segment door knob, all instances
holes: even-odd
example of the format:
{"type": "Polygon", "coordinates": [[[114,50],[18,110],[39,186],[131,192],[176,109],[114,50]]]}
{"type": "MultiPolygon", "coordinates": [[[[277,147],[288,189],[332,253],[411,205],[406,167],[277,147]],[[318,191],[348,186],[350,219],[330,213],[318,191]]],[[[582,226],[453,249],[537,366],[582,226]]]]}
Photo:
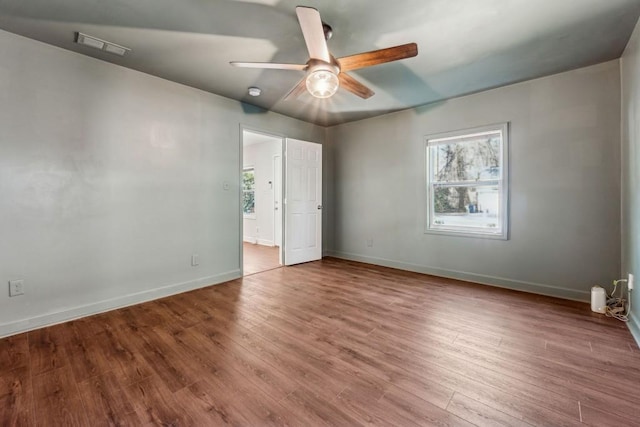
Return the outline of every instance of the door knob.
{"type": "Polygon", "coordinates": [[[322,210],[323,206],[322,208],[322,205],[318,205],[317,208],[318,210],[322,210]]]}

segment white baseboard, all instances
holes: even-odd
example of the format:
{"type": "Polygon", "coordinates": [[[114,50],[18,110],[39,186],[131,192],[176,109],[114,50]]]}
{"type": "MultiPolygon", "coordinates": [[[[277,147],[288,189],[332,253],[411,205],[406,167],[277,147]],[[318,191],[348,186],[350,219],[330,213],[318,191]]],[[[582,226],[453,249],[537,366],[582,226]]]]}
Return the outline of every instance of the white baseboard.
{"type": "Polygon", "coordinates": [[[637,316],[633,315],[635,314],[631,312],[629,320],[627,323],[627,325],[638,346],[640,347],[640,321],[637,316]]]}
{"type": "Polygon", "coordinates": [[[337,251],[327,251],[327,255],[338,258],[394,268],[426,274],[472,282],[520,291],[585,302],[590,300],[590,291],[582,291],[566,288],[562,288],[536,283],[510,279],[461,271],[451,270],[407,263],[381,258],[372,257],[356,254],[337,251]]]}
{"type": "Polygon", "coordinates": [[[273,240],[261,239],[256,239],[255,237],[243,236],[243,241],[248,243],[261,245],[273,247],[275,245],[273,240]]]}
{"type": "Polygon", "coordinates": [[[0,324],[0,338],[25,332],[59,323],[108,311],[149,301],[229,281],[241,277],[240,270],[236,269],[231,271],[212,276],[205,277],[186,282],[174,284],[89,304],[57,312],[45,314],[8,323],[0,324]]]}

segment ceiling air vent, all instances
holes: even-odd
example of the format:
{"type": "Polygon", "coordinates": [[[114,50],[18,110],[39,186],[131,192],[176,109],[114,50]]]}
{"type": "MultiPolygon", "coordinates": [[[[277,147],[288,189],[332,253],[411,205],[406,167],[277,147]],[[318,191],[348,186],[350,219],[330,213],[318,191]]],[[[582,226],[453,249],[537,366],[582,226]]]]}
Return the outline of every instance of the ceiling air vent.
{"type": "Polygon", "coordinates": [[[80,32],[76,32],[76,43],[94,48],[100,50],[113,54],[120,56],[124,56],[125,53],[131,50],[130,48],[124,47],[111,42],[100,39],[96,37],[92,36],[80,32]]]}

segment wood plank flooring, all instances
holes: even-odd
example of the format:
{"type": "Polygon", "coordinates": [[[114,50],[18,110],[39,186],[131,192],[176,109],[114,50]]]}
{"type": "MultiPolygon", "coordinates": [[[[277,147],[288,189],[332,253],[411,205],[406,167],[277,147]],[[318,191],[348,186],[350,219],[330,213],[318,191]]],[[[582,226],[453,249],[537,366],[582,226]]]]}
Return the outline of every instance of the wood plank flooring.
{"type": "Polygon", "coordinates": [[[640,352],[623,323],[590,313],[589,305],[328,258],[322,261],[262,272],[231,282],[30,332],[0,340],[0,425],[88,426],[117,425],[164,425],[179,426],[232,425],[353,426],[361,425],[518,426],[639,426],[640,352]]]}
{"type": "Polygon", "coordinates": [[[281,267],[279,260],[279,247],[272,247],[244,242],[243,243],[243,272],[245,276],[281,267]]]}

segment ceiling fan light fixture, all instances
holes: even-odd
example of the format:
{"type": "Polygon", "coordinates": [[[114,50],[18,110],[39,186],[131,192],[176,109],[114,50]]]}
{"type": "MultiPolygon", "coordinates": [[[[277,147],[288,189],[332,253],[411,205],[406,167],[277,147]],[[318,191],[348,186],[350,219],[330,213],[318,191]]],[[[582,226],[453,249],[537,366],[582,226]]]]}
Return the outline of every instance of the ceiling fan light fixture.
{"type": "Polygon", "coordinates": [[[329,70],[321,69],[310,72],[306,78],[306,85],[307,89],[311,95],[317,98],[328,98],[334,95],[337,91],[339,87],[339,80],[337,74],[329,70]]]}
{"type": "Polygon", "coordinates": [[[316,8],[304,6],[296,6],[296,12],[302,33],[309,55],[309,59],[306,64],[296,64],[265,62],[244,62],[232,61],[231,65],[236,67],[285,70],[306,71],[306,76],[295,85],[283,99],[295,99],[304,92],[305,88],[313,96],[317,98],[328,98],[334,95],[341,86],[346,90],[363,99],[367,99],[375,94],[372,90],[345,72],[356,70],[376,65],[414,57],[418,54],[418,48],[416,43],[407,43],[402,45],[360,53],[336,59],[329,51],[327,41],[332,36],[332,30],[330,26],[322,22],[319,12],[316,8]]]}

